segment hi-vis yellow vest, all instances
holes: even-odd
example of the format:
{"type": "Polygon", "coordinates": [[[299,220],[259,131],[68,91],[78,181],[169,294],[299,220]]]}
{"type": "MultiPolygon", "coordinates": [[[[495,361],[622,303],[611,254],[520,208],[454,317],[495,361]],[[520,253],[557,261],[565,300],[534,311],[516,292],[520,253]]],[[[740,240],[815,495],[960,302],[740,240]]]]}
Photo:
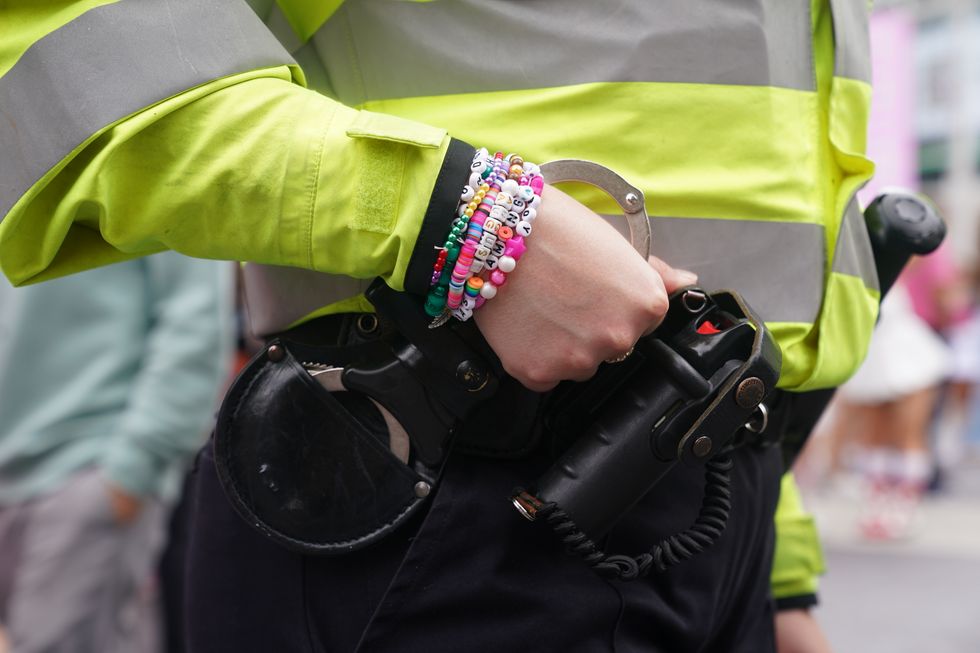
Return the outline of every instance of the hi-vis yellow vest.
{"type": "MultiPolygon", "coordinates": [[[[521,152],[527,159],[586,158],[609,166],[646,192],[656,253],[671,264],[697,271],[705,287],[738,289],[764,317],[784,350],[783,386],[798,389],[831,385],[845,378],[862,358],[875,316],[878,297],[871,253],[853,194],[873,171],[863,154],[869,94],[865,0],[715,0],[695,5],[688,0],[627,0],[611,8],[602,3],[557,0],[435,0],[431,2],[252,0],[253,8],[278,38],[278,43],[240,0],[82,0],[78,13],[39,40],[0,78],[0,150],[31,153],[26,157],[0,157],[0,217],[8,213],[38,182],[74,154],[91,135],[162,100],[222,77],[296,61],[304,69],[294,77],[350,106],[396,115],[439,127],[474,145],[521,152]],[[80,41],[93,44],[87,57],[77,56],[80,41]],[[171,31],[143,29],[165,22],[171,31]]],[[[359,292],[364,282],[294,269],[246,266],[250,302],[260,331],[278,330],[359,292]]],[[[577,195],[601,214],[615,214],[615,206],[599,194],[582,190],[577,195]]],[[[614,262],[596,274],[616,274],[614,262]]]]}
{"type": "MultiPolygon", "coordinates": [[[[784,351],[783,386],[802,389],[842,380],[862,357],[877,311],[878,289],[870,248],[854,195],[874,170],[863,154],[871,87],[865,0],[800,1],[776,0],[721,0],[695,9],[688,0],[635,0],[615,5],[547,0],[521,4],[504,0],[317,2],[283,0],[257,8],[307,73],[310,84],[346,104],[436,125],[477,146],[518,151],[531,161],[583,157],[610,166],[645,191],[651,216],[654,252],[672,264],[696,271],[706,288],[736,288],[763,315],[784,351]]],[[[287,293],[264,293],[279,309],[265,313],[293,319],[314,308],[287,293]]],[[[583,189],[575,195],[602,214],[615,214],[616,206],[597,192],[583,189]]],[[[295,272],[250,269],[246,275],[267,290],[278,275],[293,276],[295,272]]],[[[616,274],[615,264],[596,273],[616,274]]],[[[322,300],[331,296],[324,279],[322,300]]]]}

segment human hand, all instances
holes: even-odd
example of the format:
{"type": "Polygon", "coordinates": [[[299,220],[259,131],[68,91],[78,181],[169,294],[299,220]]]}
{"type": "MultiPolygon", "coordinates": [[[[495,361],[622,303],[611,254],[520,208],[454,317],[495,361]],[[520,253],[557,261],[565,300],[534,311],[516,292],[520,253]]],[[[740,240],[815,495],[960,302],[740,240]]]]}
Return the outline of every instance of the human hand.
{"type": "Polygon", "coordinates": [[[114,517],[118,524],[123,525],[129,524],[136,519],[142,507],[142,502],[140,498],[130,493],[118,486],[110,482],[106,482],[106,489],[109,496],[111,508],[114,517]]]}
{"type": "Polygon", "coordinates": [[[644,260],[614,228],[589,209],[556,188],[544,186],[542,201],[526,253],[497,296],[477,312],[474,318],[488,343],[497,354],[505,370],[529,389],[543,393],[564,380],[587,380],[604,360],[619,357],[631,350],[637,339],[659,326],[668,308],[668,292],[697,281],[692,273],[673,269],[658,259],[644,260]]]}
{"type": "Polygon", "coordinates": [[[805,609],[778,610],[775,619],[775,627],[778,653],[832,653],[832,647],[826,638],[820,625],[809,610],[805,609]]]}

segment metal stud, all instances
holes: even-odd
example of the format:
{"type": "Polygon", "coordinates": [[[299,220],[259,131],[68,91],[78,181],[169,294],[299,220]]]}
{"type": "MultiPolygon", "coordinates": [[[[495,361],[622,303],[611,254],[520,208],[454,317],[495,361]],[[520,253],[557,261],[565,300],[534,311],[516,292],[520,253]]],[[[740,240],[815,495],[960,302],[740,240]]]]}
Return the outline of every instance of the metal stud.
{"type": "Polygon", "coordinates": [[[284,349],[279,345],[271,345],[267,351],[267,355],[270,361],[274,362],[278,362],[284,359],[285,355],[284,349]]]}
{"type": "Polygon", "coordinates": [[[696,457],[703,458],[710,454],[713,447],[713,441],[707,436],[700,436],[695,441],[692,450],[696,457]]]}
{"type": "Polygon", "coordinates": [[[415,495],[419,498],[423,498],[427,497],[430,493],[432,488],[430,484],[424,481],[420,481],[415,484],[414,489],[415,495]]]}
{"type": "Polygon", "coordinates": [[[761,403],[765,395],[765,385],[762,380],[756,377],[749,377],[740,382],[736,390],[735,399],[739,406],[747,409],[754,408],[761,403]]]}

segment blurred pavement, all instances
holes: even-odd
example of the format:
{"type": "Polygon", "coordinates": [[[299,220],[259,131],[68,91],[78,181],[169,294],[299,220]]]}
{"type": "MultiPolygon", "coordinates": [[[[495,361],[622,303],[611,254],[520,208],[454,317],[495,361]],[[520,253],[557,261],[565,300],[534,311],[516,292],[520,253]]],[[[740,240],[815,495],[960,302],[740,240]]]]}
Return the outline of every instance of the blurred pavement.
{"type": "Polygon", "coordinates": [[[926,498],[915,533],[908,540],[893,542],[868,542],[859,537],[856,524],[861,503],[859,487],[841,482],[828,489],[804,489],[806,506],[814,513],[824,542],[828,571],[821,584],[821,606],[816,613],[837,653],[980,653],[980,461],[956,468],[948,479],[945,492],[926,498]]]}

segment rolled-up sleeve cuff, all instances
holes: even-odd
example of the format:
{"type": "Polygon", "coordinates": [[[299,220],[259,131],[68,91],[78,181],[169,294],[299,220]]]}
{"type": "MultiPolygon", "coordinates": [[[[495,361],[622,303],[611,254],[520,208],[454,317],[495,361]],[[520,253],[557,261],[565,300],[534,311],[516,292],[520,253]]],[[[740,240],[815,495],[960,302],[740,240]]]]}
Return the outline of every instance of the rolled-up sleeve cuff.
{"type": "Polygon", "coordinates": [[[431,196],[405,276],[405,291],[420,295],[426,294],[429,289],[433,267],[438,253],[436,249],[442,246],[455,218],[461,189],[467,182],[475,149],[463,141],[452,139],[448,148],[432,192],[431,196]]]}

